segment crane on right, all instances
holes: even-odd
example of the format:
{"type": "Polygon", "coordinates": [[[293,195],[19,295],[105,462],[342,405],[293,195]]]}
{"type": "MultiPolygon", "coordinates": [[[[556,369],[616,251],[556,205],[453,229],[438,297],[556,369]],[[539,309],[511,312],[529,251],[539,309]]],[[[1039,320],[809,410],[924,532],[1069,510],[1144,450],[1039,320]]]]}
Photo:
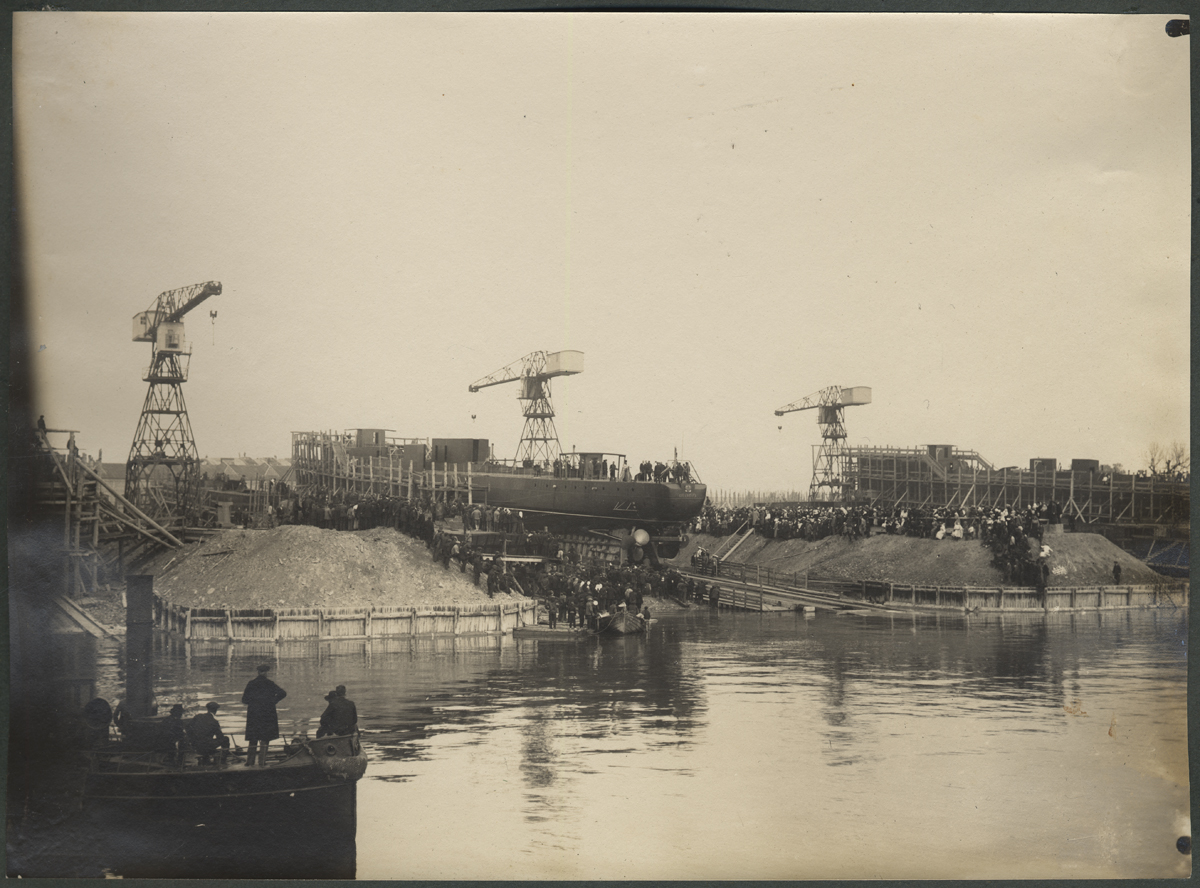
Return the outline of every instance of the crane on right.
{"type": "Polygon", "coordinates": [[[809,493],[809,501],[844,501],[847,493],[847,451],[845,440],[847,436],[844,419],[844,407],[871,404],[872,388],[864,386],[847,387],[832,385],[774,410],[776,416],[803,410],[816,409],[818,425],[821,432],[821,443],[813,446],[813,467],[809,493]]]}

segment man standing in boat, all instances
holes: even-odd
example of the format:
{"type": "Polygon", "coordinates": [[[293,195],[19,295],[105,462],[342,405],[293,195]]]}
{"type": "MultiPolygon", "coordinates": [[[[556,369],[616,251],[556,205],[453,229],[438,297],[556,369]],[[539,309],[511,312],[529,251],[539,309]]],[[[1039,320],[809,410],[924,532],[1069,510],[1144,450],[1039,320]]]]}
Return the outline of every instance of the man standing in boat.
{"type": "Polygon", "coordinates": [[[247,713],[245,738],[248,744],[247,767],[254,766],[257,758],[260,767],[265,765],[269,742],[279,737],[276,704],[286,697],[286,692],[267,677],[270,667],[267,663],[257,667],[258,675],[247,684],[241,702],[247,706],[247,713]]]}

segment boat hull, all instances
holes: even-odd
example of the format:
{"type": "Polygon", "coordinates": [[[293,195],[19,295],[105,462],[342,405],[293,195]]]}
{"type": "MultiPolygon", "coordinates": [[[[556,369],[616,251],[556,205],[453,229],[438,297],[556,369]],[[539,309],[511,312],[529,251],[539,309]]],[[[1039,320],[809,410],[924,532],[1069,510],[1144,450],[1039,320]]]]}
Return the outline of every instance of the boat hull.
{"type": "MultiPolygon", "coordinates": [[[[105,872],[131,878],[198,878],[353,879],[356,872],[357,782],[366,770],[366,757],[355,734],[295,742],[273,754],[265,767],[246,767],[240,757],[214,764],[200,763],[192,753],[180,764],[128,741],[89,751],[78,834],[91,842],[88,858],[103,865],[105,872]]],[[[80,874],[95,875],[84,867],[80,874]]]]}
{"type": "Polygon", "coordinates": [[[638,615],[621,611],[615,614],[600,618],[598,625],[598,633],[606,635],[626,635],[641,634],[645,632],[647,628],[646,621],[638,615]]]}
{"type": "Polygon", "coordinates": [[[483,490],[488,505],[523,512],[526,527],[548,526],[552,529],[622,528],[636,527],[677,532],[700,513],[706,498],[706,486],[699,483],[620,481],[566,478],[543,475],[484,473],[474,474],[472,483],[483,490]]]}
{"type": "Polygon", "coordinates": [[[155,754],[128,750],[118,747],[92,751],[84,793],[85,802],[123,803],[168,808],[176,804],[191,810],[198,804],[210,805],[230,802],[242,808],[273,799],[291,799],[312,794],[335,795],[337,790],[354,785],[365,772],[367,760],[355,734],[302,742],[291,752],[263,767],[246,767],[239,759],[220,764],[186,763],[182,766],[165,763],[155,754]]]}

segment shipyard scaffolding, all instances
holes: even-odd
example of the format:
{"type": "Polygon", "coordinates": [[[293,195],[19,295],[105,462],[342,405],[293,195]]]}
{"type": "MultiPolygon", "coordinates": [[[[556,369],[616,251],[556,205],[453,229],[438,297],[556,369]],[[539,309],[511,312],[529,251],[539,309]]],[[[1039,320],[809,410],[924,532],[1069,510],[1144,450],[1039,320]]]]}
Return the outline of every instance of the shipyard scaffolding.
{"type": "Polygon", "coordinates": [[[34,434],[29,458],[34,487],[34,519],[38,532],[28,539],[36,541],[38,560],[62,572],[59,582],[62,596],[75,599],[94,593],[104,583],[122,581],[126,566],[165,548],[179,548],[183,542],[103,479],[98,472],[99,464],[76,448],[75,431],[64,429],[40,429],[34,434]]]}
{"type": "Polygon", "coordinates": [[[319,492],[367,494],[413,500],[478,502],[482,488],[473,481],[473,465],[488,458],[488,441],[481,439],[431,439],[389,437],[385,429],[356,429],[339,432],[329,431],[292,432],[292,468],[296,490],[302,497],[319,492]]]}
{"type": "Polygon", "coordinates": [[[1018,467],[996,468],[975,451],[961,450],[951,445],[929,445],[915,448],[857,447],[847,448],[846,473],[853,482],[857,499],[904,508],[1021,508],[1056,500],[1063,508],[1064,520],[1085,524],[1159,528],[1160,534],[1168,528],[1186,526],[1190,521],[1190,482],[1102,470],[1095,460],[1074,460],[1071,469],[1059,469],[1055,460],[1033,459],[1028,470],[1018,467]]]}

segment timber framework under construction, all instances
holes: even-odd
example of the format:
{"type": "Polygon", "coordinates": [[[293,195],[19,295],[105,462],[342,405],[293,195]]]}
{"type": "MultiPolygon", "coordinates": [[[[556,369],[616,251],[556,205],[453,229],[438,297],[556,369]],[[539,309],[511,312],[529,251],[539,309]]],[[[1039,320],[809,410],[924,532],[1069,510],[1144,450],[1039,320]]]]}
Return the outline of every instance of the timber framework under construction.
{"type": "Polygon", "coordinates": [[[346,432],[328,431],[292,432],[292,465],[296,489],[302,493],[315,489],[371,494],[412,499],[428,494],[432,500],[471,502],[480,489],[473,482],[472,463],[482,462],[488,455],[487,441],[480,439],[448,439],[445,444],[436,439],[430,443],[426,439],[389,437],[383,429],[358,429],[346,432]]]}
{"type": "Polygon", "coordinates": [[[1190,522],[1190,488],[1189,481],[1101,470],[1097,461],[1075,460],[1070,470],[1060,470],[1054,460],[1031,460],[1030,469],[1011,467],[996,469],[976,452],[957,449],[950,445],[930,445],[916,448],[856,447],[847,449],[846,471],[854,499],[878,501],[902,507],[984,508],[1014,506],[1018,508],[1054,500],[1063,505],[1065,518],[1088,524],[1176,526],[1190,522]]]}

